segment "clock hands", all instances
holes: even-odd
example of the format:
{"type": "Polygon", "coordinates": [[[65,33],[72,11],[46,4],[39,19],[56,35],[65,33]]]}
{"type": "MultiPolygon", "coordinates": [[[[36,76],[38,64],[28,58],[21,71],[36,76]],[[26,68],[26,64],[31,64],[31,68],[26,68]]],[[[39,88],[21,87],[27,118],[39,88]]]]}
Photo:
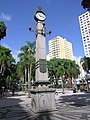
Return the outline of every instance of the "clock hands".
{"type": "Polygon", "coordinates": [[[45,18],[45,17],[39,14],[38,14],[40,17],[45,18]]]}
{"type": "Polygon", "coordinates": [[[44,21],[46,18],[45,14],[42,12],[38,11],[37,13],[36,11],[35,17],[36,21],[41,20],[39,21],[44,21]]]}

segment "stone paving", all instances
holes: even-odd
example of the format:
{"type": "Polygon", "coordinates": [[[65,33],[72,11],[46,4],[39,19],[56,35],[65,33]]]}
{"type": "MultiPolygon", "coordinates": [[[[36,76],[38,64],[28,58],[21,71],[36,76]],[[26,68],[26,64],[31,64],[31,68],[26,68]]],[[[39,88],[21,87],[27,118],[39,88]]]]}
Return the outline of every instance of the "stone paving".
{"type": "Polygon", "coordinates": [[[73,93],[70,91],[69,93],[68,90],[65,94],[59,93],[55,95],[56,103],[56,104],[58,111],[57,111],[50,113],[37,114],[33,114],[31,110],[29,109],[30,105],[31,99],[27,97],[27,95],[25,93],[21,92],[16,93],[15,96],[11,96],[3,98],[0,98],[0,120],[90,120],[90,93],[73,93]]]}
{"type": "Polygon", "coordinates": [[[73,93],[75,94],[63,95],[58,97],[56,101],[56,105],[58,109],[58,116],[59,114],[61,118],[59,119],[66,120],[90,120],[90,93],[84,93],[86,94],[80,93],[75,93],[77,94],[73,93]]]}

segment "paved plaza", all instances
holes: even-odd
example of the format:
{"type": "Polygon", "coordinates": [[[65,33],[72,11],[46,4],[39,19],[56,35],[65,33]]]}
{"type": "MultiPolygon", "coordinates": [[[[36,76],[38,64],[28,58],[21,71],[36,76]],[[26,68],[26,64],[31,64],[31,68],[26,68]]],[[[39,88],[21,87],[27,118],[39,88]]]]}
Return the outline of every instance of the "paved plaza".
{"type": "Polygon", "coordinates": [[[10,95],[6,97],[2,98],[0,98],[0,120],[90,120],[90,93],[74,93],[71,91],[65,91],[65,94],[63,94],[60,92],[57,94],[55,94],[55,98],[56,102],[57,111],[54,111],[50,113],[37,114],[33,114],[31,110],[30,111],[30,106],[31,98],[28,98],[26,94],[23,92],[17,92],[16,91],[15,96],[10,95]]]}

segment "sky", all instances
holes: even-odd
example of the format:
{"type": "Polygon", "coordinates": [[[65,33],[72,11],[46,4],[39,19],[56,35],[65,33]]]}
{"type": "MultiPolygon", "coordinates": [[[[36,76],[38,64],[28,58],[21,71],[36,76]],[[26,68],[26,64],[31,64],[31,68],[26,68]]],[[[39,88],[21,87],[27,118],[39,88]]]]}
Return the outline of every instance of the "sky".
{"type": "Polygon", "coordinates": [[[0,45],[2,45],[11,49],[13,56],[16,60],[17,62],[17,56],[20,52],[20,49],[21,47],[26,45],[26,41],[30,41],[31,42],[36,41],[36,37],[34,33],[29,31],[29,27],[32,27],[35,31],[36,22],[34,19],[34,15],[39,5],[40,6],[41,6],[47,17],[46,21],[45,21],[47,33],[48,31],[52,31],[52,34],[46,36],[46,51],[47,55],[49,53],[48,42],[50,40],[56,37],[56,36],[60,36],[64,38],[65,38],[72,43],[73,50],[73,54],[75,58],[83,57],[84,56],[84,52],[82,40],[79,23],[78,16],[86,12],[81,5],[81,1],[83,0],[0,0],[0,21],[4,21],[4,22],[7,27],[7,34],[5,38],[0,41],[0,45]]]}

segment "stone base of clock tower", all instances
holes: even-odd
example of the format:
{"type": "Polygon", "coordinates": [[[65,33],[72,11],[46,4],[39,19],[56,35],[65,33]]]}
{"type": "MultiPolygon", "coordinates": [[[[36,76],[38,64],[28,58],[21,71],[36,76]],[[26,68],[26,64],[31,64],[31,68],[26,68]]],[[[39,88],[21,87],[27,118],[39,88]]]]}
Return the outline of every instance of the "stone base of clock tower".
{"type": "Polygon", "coordinates": [[[48,87],[41,86],[35,89],[30,90],[31,94],[31,110],[35,113],[37,113],[40,112],[38,113],[42,112],[40,113],[45,112],[51,112],[57,110],[55,104],[55,89],[48,88],[48,87]]]}

